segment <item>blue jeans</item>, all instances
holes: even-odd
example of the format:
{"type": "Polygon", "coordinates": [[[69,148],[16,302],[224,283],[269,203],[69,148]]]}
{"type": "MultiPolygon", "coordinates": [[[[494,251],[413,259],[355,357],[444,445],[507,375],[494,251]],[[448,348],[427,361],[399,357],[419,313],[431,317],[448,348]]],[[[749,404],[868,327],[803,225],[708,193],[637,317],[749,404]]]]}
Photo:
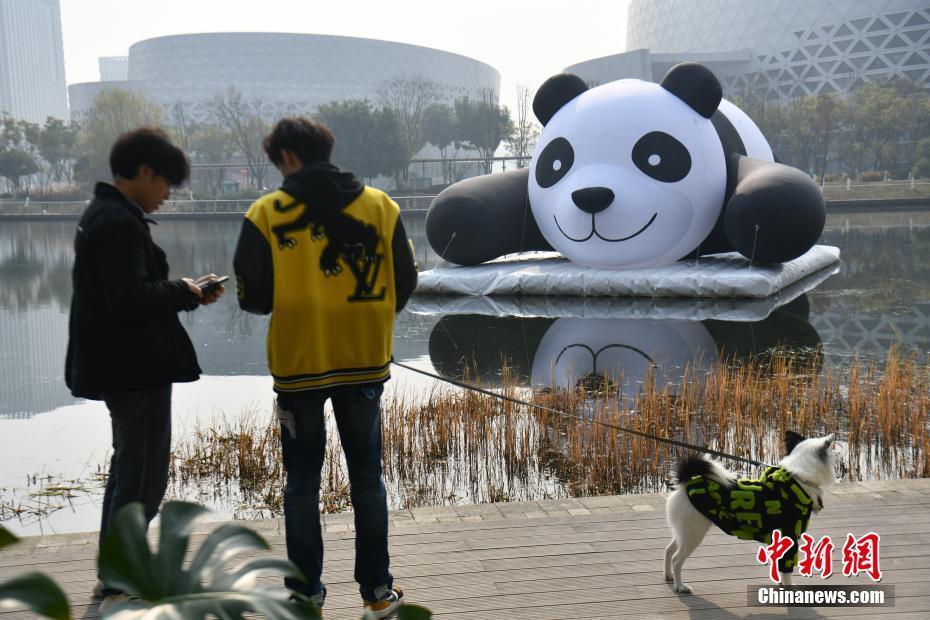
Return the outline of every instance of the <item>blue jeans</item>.
{"type": "Polygon", "coordinates": [[[100,539],[102,543],[120,509],[131,502],[141,502],[144,507],[145,518],[150,521],[155,517],[166,491],[169,474],[171,431],[171,398],[172,386],[169,384],[161,387],[103,394],[111,419],[113,452],[103,500],[100,539]]]}
{"type": "Polygon", "coordinates": [[[325,587],[321,580],[323,561],[323,542],[320,518],[320,489],[326,442],[324,404],[327,399],[332,400],[336,423],[347,462],[356,533],[354,578],[359,583],[361,596],[366,600],[376,600],[374,590],[382,585],[393,586],[393,578],[389,571],[387,497],[382,475],[380,396],[383,390],[383,384],[368,384],[361,386],[347,386],[307,392],[278,395],[276,409],[281,428],[283,462],[287,477],[284,493],[285,534],[288,557],[303,573],[308,582],[285,579],[285,586],[309,596],[325,595],[325,587]]]}

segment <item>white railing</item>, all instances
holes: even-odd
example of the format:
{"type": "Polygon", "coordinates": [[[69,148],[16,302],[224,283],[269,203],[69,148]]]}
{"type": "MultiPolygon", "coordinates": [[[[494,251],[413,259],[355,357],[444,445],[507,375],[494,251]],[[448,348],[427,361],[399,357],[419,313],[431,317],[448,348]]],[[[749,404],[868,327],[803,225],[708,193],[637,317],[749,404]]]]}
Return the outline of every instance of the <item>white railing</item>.
{"type": "MultiPolygon", "coordinates": [[[[820,186],[826,201],[889,200],[914,198],[925,199],[930,203],[930,181],[898,181],[880,182],[871,183],[829,182],[820,186]]],[[[169,215],[244,214],[253,201],[249,199],[184,199],[168,201],[160,207],[158,214],[169,215]]],[[[0,216],[79,216],[87,205],[87,201],[66,201],[16,200],[0,200],[0,216]]],[[[436,195],[405,195],[392,197],[404,212],[425,212],[436,195]]]]}
{"type": "MultiPolygon", "coordinates": [[[[171,200],[164,203],[156,213],[163,215],[181,215],[244,214],[252,203],[252,199],[218,199],[188,200],[171,200]]],[[[34,200],[26,201],[0,200],[0,216],[79,216],[87,205],[88,201],[42,201],[34,200]]],[[[406,196],[392,197],[404,212],[426,212],[435,195],[426,196],[406,196]]]]}
{"type": "Polygon", "coordinates": [[[868,183],[859,183],[845,182],[833,183],[829,182],[820,186],[825,199],[846,201],[853,200],[888,200],[921,198],[930,200],[930,182],[924,181],[906,180],[902,181],[879,181],[868,183]]]}

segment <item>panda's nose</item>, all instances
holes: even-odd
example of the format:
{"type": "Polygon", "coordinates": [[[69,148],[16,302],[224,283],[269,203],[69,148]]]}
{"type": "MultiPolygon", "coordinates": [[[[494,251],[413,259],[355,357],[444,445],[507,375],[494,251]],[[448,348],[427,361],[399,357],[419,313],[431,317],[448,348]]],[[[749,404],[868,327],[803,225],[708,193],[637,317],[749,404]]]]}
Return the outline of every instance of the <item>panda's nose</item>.
{"type": "Polygon", "coordinates": [[[585,212],[594,214],[603,211],[611,205],[614,199],[614,194],[611,189],[603,187],[588,187],[572,192],[572,199],[576,206],[585,212]]]}

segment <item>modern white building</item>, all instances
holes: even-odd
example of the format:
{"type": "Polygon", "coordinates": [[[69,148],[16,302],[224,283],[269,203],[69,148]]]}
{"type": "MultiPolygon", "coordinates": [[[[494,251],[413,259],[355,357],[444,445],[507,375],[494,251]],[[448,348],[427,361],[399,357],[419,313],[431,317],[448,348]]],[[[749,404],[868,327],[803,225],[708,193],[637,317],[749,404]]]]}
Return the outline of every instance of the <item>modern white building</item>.
{"type": "MultiPolygon", "coordinates": [[[[159,37],[135,43],[129,50],[126,75],[123,81],[74,84],[69,87],[72,115],[78,119],[84,116],[101,89],[117,87],[136,89],[168,110],[181,106],[187,117],[200,122],[210,122],[209,101],[234,86],[247,102],[262,101],[262,112],[270,118],[292,113],[312,113],[318,105],[340,100],[366,98],[377,103],[379,83],[396,78],[424,77],[437,83],[442,101],[451,102],[461,96],[477,97],[490,89],[496,102],[500,87],[500,73],[489,65],[457,54],[419,46],[371,39],[325,35],[269,33],[210,33],[159,37]]],[[[115,71],[103,76],[104,65],[101,58],[101,79],[123,77],[115,71]]]]}
{"type": "Polygon", "coordinates": [[[909,79],[925,89],[930,89],[930,0],[701,0],[633,0],[628,11],[627,53],[585,61],[565,69],[594,84],[629,77],[658,81],[675,63],[690,59],[707,64],[721,79],[727,97],[749,90],[766,97],[784,99],[830,92],[846,93],[861,82],[897,76],[909,79]]]}
{"type": "Polygon", "coordinates": [[[69,119],[62,42],[60,9],[58,0],[0,0],[0,113],[31,122],[42,123],[50,116],[65,120],[69,119]]]}
{"type": "Polygon", "coordinates": [[[128,79],[128,56],[114,56],[110,57],[102,57],[98,58],[98,63],[100,80],[104,82],[117,81],[123,81],[128,79]]]}

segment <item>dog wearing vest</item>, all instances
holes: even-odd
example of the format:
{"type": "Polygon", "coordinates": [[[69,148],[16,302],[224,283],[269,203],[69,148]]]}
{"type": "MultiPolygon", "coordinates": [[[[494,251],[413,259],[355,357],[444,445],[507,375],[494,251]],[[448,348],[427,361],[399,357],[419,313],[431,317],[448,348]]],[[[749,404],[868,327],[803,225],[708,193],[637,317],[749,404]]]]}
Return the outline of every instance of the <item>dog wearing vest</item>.
{"type": "Polygon", "coordinates": [[[786,455],[776,467],[768,467],[759,479],[740,478],[719,464],[697,456],[688,457],[678,463],[674,478],[676,489],[667,499],[667,517],[673,536],[665,551],[665,580],[674,582],[675,591],[690,594],[691,588],[682,581],[681,573],[684,562],[700,544],[712,524],[737,538],[771,544],[772,532],[777,529],[795,544],[778,562],[784,585],[792,585],[791,575],[796,564],[801,534],[805,532],[812,512],[819,512],[823,507],[822,495],[825,488],[834,481],[836,458],[833,434],[820,438],[807,438],[788,430],[785,435],[786,455]]]}

